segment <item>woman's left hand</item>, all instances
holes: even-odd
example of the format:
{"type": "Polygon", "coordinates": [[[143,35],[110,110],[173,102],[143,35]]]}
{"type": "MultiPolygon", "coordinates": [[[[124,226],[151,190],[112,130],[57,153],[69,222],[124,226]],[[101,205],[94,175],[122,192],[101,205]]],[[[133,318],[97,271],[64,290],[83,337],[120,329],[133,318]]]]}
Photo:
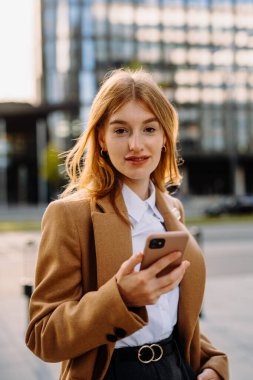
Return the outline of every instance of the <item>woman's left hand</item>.
{"type": "Polygon", "coordinates": [[[220,376],[217,373],[217,372],[212,369],[208,368],[207,369],[203,369],[205,370],[200,374],[197,376],[197,380],[221,380],[220,376]]]}

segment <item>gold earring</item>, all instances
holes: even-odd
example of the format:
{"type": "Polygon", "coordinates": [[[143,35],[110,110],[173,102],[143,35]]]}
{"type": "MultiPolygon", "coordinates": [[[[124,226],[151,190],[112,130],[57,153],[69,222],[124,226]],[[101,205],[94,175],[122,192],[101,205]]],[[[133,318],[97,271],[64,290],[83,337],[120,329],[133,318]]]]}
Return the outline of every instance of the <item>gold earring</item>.
{"type": "Polygon", "coordinates": [[[161,152],[166,152],[167,150],[165,143],[164,145],[163,145],[161,150],[163,151],[161,152]]]}

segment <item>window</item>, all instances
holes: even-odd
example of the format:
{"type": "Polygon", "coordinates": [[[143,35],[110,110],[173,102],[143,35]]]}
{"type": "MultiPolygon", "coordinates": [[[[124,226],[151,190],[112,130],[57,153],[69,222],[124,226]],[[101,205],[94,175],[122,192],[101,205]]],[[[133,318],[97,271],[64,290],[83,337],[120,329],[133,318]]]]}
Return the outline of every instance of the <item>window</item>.
{"type": "Polygon", "coordinates": [[[110,36],[111,38],[126,39],[132,38],[133,40],[133,34],[134,32],[133,25],[112,24],[111,24],[109,24],[110,30],[110,36]]]}
{"type": "Polygon", "coordinates": [[[136,39],[139,41],[155,42],[159,42],[161,38],[161,34],[159,29],[158,28],[142,27],[141,29],[140,27],[136,33],[136,39]]]}
{"type": "Polygon", "coordinates": [[[83,71],[80,74],[79,87],[80,97],[81,101],[85,104],[91,104],[92,101],[95,95],[96,89],[96,84],[95,75],[93,72],[83,71]]]}
{"type": "Polygon", "coordinates": [[[46,79],[46,97],[47,101],[54,103],[55,102],[59,102],[63,100],[63,90],[64,90],[59,82],[58,83],[57,73],[53,71],[49,71],[51,72],[47,72],[46,79]]]}
{"type": "Polygon", "coordinates": [[[160,10],[158,6],[153,7],[151,6],[147,6],[145,7],[141,6],[136,8],[136,14],[135,12],[136,21],[137,25],[143,26],[141,25],[157,26],[160,24],[161,20],[160,10]]]}
{"type": "Polygon", "coordinates": [[[95,41],[96,57],[96,59],[100,62],[105,62],[107,61],[109,56],[108,47],[108,42],[104,39],[99,39],[95,41]]]}
{"type": "Polygon", "coordinates": [[[160,46],[159,44],[147,43],[138,43],[138,60],[141,62],[156,63],[156,62],[161,60],[161,53],[160,46]]]}
{"type": "Polygon", "coordinates": [[[97,36],[105,36],[107,32],[107,8],[106,3],[105,5],[103,1],[103,4],[97,3],[92,4],[92,6],[91,11],[92,11],[94,34],[97,36]]]}
{"type": "Polygon", "coordinates": [[[82,36],[89,37],[91,37],[93,33],[93,20],[94,22],[92,15],[91,8],[87,6],[85,6],[83,7],[82,18],[82,36]]]}
{"type": "Polygon", "coordinates": [[[171,46],[165,44],[164,51],[165,60],[170,63],[177,65],[186,63],[187,56],[187,52],[185,48],[171,48],[171,46]]]}
{"type": "Polygon", "coordinates": [[[46,68],[47,70],[51,69],[55,69],[56,65],[56,49],[55,40],[47,40],[45,43],[44,47],[45,51],[45,60],[46,68]]]}
{"type": "Polygon", "coordinates": [[[250,141],[250,137],[248,129],[248,114],[246,109],[244,108],[239,108],[236,113],[237,119],[237,139],[236,137],[238,151],[241,152],[247,151],[250,141]]]}
{"type": "Polygon", "coordinates": [[[80,13],[80,5],[75,3],[70,5],[69,14],[70,32],[72,34],[79,34],[80,26],[80,20],[81,22],[80,13]]]}
{"type": "Polygon", "coordinates": [[[132,41],[122,41],[118,40],[118,41],[113,40],[110,42],[111,52],[111,59],[114,61],[120,61],[125,60],[127,61],[132,60],[134,53],[134,42],[132,41]]]}
{"type": "Polygon", "coordinates": [[[48,5],[44,8],[43,21],[42,25],[43,27],[43,32],[46,37],[55,36],[56,32],[56,8],[51,3],[50,6],[48,5]]]}
{"type": "Polygon", "coordinates": [[[207,106],[203,108],[202,119],[202,138],[201,140],[204,150],[209,151],[224,151],[224,145],[223,122],[223,112],[222,107],[207,106]]]}
{"type": "Polygon", "coordinates": [[[111,4],[108,8],[108,14],[109,22],[113,24],[130,25],[134,24],[134,9],[132,5],[125,5],[121,3],[116,3],[118,4],[111,4]]]}
{"type": "Polygon", "coordinates": [[[94,68],[95,64],[95,60],[94,41],[91,39],[84,39],[82,43],[82,66],[84,69],[91,70],[94,68]]]}
{"type": "Polygon", "coordinates": [[[208,6],[209,4],[209,0],[188,0],[187,3],[188,6],[208,6]]]}
{"type": "Polygon", "coordinates": [[[207,66],[211,64],[212,56],[211,58],[211,53],[209,50],[209,49],[194,48],[190,48],[187,53],[187,61],[192,65],[194,65],[207,66]]]}
{"type": "Polygon", "coordinates": [[[70,49],[70,70],[78,70],[80,66],[80,58],[79,60],[80,54],[80,45],[78,40],[71,40],[70,49]]]}

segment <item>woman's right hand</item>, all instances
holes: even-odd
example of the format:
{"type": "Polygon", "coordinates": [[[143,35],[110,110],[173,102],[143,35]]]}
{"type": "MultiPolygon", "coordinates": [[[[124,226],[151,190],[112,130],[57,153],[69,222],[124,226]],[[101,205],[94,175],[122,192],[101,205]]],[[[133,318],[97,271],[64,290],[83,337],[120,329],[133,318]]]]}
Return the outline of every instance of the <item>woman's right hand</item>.
{"type": "Polygon", "coordinates": [[[175,269],[169,273],[161,277],[157,277],[157,274],[175,260],[180,257],[180,252],[173,252],[160,259],[146,269],[136,272],[134,267],[141,262],[143,257],[142,252],[131,256],[127,261],[123,262],[120,268],[116,274],[116,279],[121,296],[125,303],[129,307],[137,307],[155,304],[161,295],[173,290],[181,281],[184,275],[186,270],[190,265],[189,261],[184,261],[175,269]]]}

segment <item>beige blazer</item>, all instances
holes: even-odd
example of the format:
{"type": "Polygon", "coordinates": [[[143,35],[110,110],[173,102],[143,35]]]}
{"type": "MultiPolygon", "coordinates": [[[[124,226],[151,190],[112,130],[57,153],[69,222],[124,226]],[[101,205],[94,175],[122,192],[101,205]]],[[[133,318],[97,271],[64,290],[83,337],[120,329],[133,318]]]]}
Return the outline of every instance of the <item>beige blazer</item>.
{"type": "MultiPolygon", "coordinates": [[[[109,365],[115,344],[110,337],[117,337],[117,331],[123,331],[130,335],[148,323],[146,307],[128,309],[121,298],[114,276],[123,261],[129,258],[132,252],[131,228],[116,214],[108,196],[101,199],[94,205],[79,192],[73,196],[53,202],[48,206],[42,221],[42,234],[36,271],[35,288],[30,305],[30,321],[26,337],[27,346],[42,360],[50,362],[62,362],[60,380],[102,380],[109,365]]],[[[216,350],[208,340],[199,333],[199,315],[203,299],[205,279],[205,267],[202,252],[194,239],[191,235],[184,255],[191,263],[180,285],[180,294],[178,316],[178,328],[179,340],[185,354],[186,359],[197,372],[206,367],[215,369],[224,380],[229,379],[227,358],[225,354],[216,350]]],[[[186,230],[184,224],[178,220],[174,208],[179,209],[182,222],[184,218],[184,211],[179,201],[157,190],[156,204],[164,219],[167,230],[186,230]]],[[[127,215],[127,211],[122,195],[118,194],[115,201],[118,208],[127,215]]]]}

